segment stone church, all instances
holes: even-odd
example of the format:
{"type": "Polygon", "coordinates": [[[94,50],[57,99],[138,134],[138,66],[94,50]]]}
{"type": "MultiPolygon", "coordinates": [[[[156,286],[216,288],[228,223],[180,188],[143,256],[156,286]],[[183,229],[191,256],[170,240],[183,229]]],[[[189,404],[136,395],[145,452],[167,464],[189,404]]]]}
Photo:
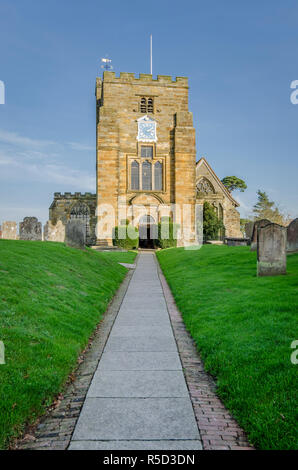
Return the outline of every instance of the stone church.
{"type": "MultiPolygon", "coordinates": [[[[239,206],[203,157],[196,164],[195,132],[192,115],[188,108],[188,78],[179,76],[174,80],[169,76],[158,75],[156,80],[150,74],[140,74],[138,79],[131,73],[121,73],[117,78],[115,72],[105,71],[102,78],[96,80],[96,185],[96,194],[86,193],[55,193],[49,216],[51,222],[56,223],[59,219],[64,223],[73,218],[80,218],[85,222],[87,245],[112,245],[112,227],[126,219],[138,227],[144,224],[157,224],[162,216],[169,216],[176,222],[187,227],[191,234],[188,242],[196,243],[195,215],[202,212],[203,202],[209,201],[225,225],[225,237],[242,237],[240,230],[240,217],[236,208],[239,206]],[[107,218],[108,208],[112,209],[111,224],[107,218]]],[[[182,235],[178,245],[184,244],[182,235]]]]}

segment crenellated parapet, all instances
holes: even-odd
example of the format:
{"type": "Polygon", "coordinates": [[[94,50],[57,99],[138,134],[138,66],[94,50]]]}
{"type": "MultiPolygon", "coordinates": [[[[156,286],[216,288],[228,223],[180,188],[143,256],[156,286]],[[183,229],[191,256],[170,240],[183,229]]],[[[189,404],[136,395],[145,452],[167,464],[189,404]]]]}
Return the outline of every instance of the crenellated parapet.
{"type": "Polygon", "coordinates": [[[54,193],[54,198],[55,200],[60,199],[70,199],[89,198],[96,198],[96,194],[94,194],[90,192],[83,193],[79,192],[72,193],[68,192],[63,193],[57,192],[54,193]]]}
{"type": "MultiPolygon", "coordinates": [[[[109,71],[103,71],[103,78],[105,82],[126,83],[131,82],[134,84],[145,84],[168,85],[180,87],[188,87],[188,77],[177,77],[173,80],[172,76],[164,75],[157,75],[157,78],[153,78],[152,74],[142,74],[141,72],[137,78],[134,73],[122,72],[121,71],[119,77],[117,77],[115,72],[109,71]]],[[[97,77],[96,82],[97,87],[101,87],[102,83],[102,79],[97,77]]]]}

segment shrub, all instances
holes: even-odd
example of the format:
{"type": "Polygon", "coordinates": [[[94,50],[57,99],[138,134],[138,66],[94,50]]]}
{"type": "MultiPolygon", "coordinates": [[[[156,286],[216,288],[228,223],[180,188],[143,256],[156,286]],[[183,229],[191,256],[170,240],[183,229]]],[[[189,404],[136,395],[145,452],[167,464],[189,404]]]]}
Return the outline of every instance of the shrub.
{"type": "Polygon", "coordinates": [[[179,228],[179,225],[173,223],[171,219],[167,217],[163,217],[162,216],[161,221],[158,225],[158,240],[156,240],[156,245],[161,248],[163,249],[173,247],[177,247],[177,232],[179,228]]]}
{"type": "Polygon", "coordinates": [[[224,232],[224,227],[223,223],[217,216],[214,209],[210,203],[206,202],[204,202],[203,222],[203,226],[204,240],[214,240],[218,239],[220,231],[224,232]]]}
{"type": "Polygon", "coordinates": [[[118,226],[113,229],[113,245],[116,246],[126,249],[137,249],[139,245],[139,234],[137,228],[136,228],[130,224],[126,224],[128,225],[122,225],[118,226]]]}

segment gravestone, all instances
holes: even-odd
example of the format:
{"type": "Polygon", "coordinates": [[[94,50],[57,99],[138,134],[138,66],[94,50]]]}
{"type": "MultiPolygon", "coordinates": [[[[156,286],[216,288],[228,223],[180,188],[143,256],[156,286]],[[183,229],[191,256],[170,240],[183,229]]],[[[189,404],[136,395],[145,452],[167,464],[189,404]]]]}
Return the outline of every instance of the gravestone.
{"type": "Polygon", "coordinates": [[[44,239],[45,241],[54,242],[62,242],[62,244],[65,240],[65,227],[61,220],[59,220],[56,225],[53,224],[49,221],[45,224],[44,229],[44,239]]]}
{"type": "Polygon", "coordinates": [[[65,233],[65,242],[67,246],[80,249],[84,249],[85,248],[86,238],[86,229],[85,225],[81,220],[77,219],[72,219],[67,223],[65,233]]]}
{"type": "Polygon", "coordinates": [[[250,244],[250,238],[246,238],[230,237],[225,237],[225,244],[228,246],[246,246],[250,244]]]}
{"type": "Polygon", "coordinates": [[[19,225],[19,239],[22,240],[41,241],[42,239],[42,223],[37,221],[39,220],[35,217],[25,217],[23,221],[19,225]]]}
{"type": "Polygon", "coordinates": [[[287,230],[287,252],[291,253],[292,252],[298,252],[298,218],[296,218],[288,225],[287,230]]]}
{"type": "Polygon", "coordinates": [[[5,239],[16,240],[17,238],[17,224],[16,222],[6,221],[2,223],[2,238],[5,239]]]}
{"type": "Polygon", "coordinates": [[[257,237],[257,276],[271,276],[283,274],[286,274],[286,249],[287,231],[285,227],[274,223],[269,223],[268,225],[259,227],[257,237]]]}
{"type": "Polygon", "coordinates": [[[250,238],[252,238],[254,223],[253,221],[246,223],[245,226],[245,232],[246,238],[252,239],[250,238]]]}
{"type": "Polygon", "coordinates": [[[272,222],[267,219],[261,219],[254,222],[254,223],[251,240],[251,251],[256,251],[257,249],[257,238],[258,228],[260,228],[271,223],[272,222]]]}

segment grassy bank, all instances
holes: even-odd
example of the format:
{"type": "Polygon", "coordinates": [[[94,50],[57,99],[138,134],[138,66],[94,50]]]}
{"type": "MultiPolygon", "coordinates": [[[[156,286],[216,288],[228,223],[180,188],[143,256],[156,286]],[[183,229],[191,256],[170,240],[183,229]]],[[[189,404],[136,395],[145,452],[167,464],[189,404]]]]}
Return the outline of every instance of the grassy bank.
{"type": "Polygon", "coordinates": [[[216,377],[218,386],[217,392],[225,404],[248,434],[250,441],[261,449],[297,449],[297,365],[293,365],[290,360],[292,351],[290,347],[292,341],[298,338],[297,323],[298,301],[298,254],[288,256],[288,274],[284,276],[256,278],[256,253],[251,253],[248,247],[206,246],[197,251],[189,251],[182,249],[165,250],[158,253],[158,258],[182,314],[187,327],[195,341],[205,363],[206,369],[216,377]]]}
{"type": "Polygon", "coordinates": [[[128,271],[117,262],[133,262],[135,255],[131,253],[100,253],[90,250],[82,251],[68,248],[59,243],[49,243],[0,240],[0,340],[4,342],[6,365],[0,365],[0,449],[5,447],[10,439],[22,432],[25,423],[32,421],[43,412],[52,399],[62,388],[71,370],[75,367],[77,358],[102,316],[108,304],[128,271]]]}

